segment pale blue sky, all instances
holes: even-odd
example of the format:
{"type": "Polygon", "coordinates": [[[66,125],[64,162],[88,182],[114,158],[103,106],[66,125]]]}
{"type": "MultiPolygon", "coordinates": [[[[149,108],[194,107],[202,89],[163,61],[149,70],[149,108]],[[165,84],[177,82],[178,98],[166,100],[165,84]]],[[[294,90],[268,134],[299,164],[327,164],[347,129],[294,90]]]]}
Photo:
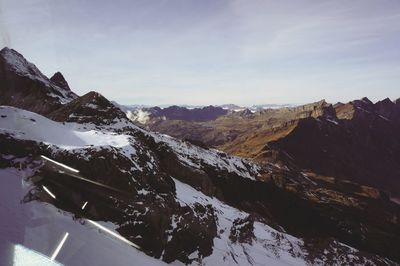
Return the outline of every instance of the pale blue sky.
{"type": "Polygon", "coordinates": [[[366,96],[373,100],[389,97],[394,100],[400,96],[400,0],[340,0],[336,1],[310,0],[249,0],[131,0],[127,1],[91,0],[0,0],[0,44],[17,50],[34,63],[48,76],[57,71],[61,71],[73,89],[80,95],[94,89],[108,98],[124,104],[212,104],[233,103],[247,105],[265,103],[305,103],[325,98],[329,102],[345,101],[366,96]]]}

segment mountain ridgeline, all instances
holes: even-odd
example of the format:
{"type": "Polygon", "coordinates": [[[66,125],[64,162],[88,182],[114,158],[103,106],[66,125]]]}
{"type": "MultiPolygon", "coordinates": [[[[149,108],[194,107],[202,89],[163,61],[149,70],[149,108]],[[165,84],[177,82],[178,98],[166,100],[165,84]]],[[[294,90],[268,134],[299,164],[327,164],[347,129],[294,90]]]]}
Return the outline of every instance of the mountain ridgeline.
{"type": "Polygon", "coordinates": [[[387,98],[374,104],[367,98],[346,103],[328,104],[324,100],[315,103],[289,108],[268,109],[254,112],[244,111],[228,113],[215,119],[204,122],[173,119],[149,119],[145,124],[135,123],[151,130],[156,131],[182,139],[191,140],[206,146],[213,147],[235,155],[256,160],[260,163],[271,162],[278,160],[293,163],[304,171],[310,171],[325,176],[358,182],[377,187],[391,193],[394,198],[400,196],[400,139],[396,136],[400,136],[400,100],[393,102],[387,98]]]}
{"type": "MultiPolygon", "coordinates": [[[[91,221],[103,222],[129,243],[128,248],[116,246],[106,254],[85,252],[85,261],[97,261],[97,265],[106,265],[115,252],[122,255],[115,259],[115,265],[127,265],[116,261],[121,257],[130,257],[132,265],[144,260],[153,265],[176,262],[191,265],[396,265],[400,262],[400,207],[392,196],[398,191],[399,143],[399,103],[386,100],[374,104],[365,99],[344,104],[331,105],[323,101],[303,106],[238,112],[210,106],[191,110],[179,107],[159,108],[132,111],[127,114],[99,93],[93,91],[81,96],[76,95],[60,73],[48,78],[16,51],[5,47],[0,53],[0,186],[6,202],[15,202],[15,208],[8,207],[2,210],[2,228],[16,227],[29,236],[30,242],[22,235],[14,235],[6,240],[21,244],[39,252],[46,252],[40,241],[33,241],[35,227],[52,217],[70,225],[70,245],[90,249],[93,242],[83,246],[78,240],[78,232],[99,235],[89,230],[91,221]],[[27,209],[36,214],[24,216],[13,214],[16,209],[27,209]],[[23,193],[9,193],[12,184],[23,193]],[[15,224],[13,218],[21,220],[15,224]]],[[[85,265],[78,255],[60,256],[60,262],[69,265],[85,265]]],[[[42,229],[40,238],[49,238],[42,229]]]]}

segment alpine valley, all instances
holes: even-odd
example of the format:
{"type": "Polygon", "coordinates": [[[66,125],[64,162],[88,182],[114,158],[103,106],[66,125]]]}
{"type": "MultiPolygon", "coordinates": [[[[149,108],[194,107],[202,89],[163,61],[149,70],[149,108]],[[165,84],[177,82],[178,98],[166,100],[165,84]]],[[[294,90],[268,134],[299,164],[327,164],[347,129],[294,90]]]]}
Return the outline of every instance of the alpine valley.
{"type": "Polygon", "coordinates": [[[53,262],[68,265],[197,265],[400,265],[400,102],[387,99],[374,103],[365,98],[347,103],[330,104],[322,101],[301,106],[271,106],[246,109],[230,106],[146,108],[130,108],[116,104],[94,91],[78,97],[59,71],[49,78],[14,49],[4,48],[0,51],[0,180],[1,202],[0,237],[3,243],[24,248],[49,257],[66,231],[65,246],[53,262]]]}

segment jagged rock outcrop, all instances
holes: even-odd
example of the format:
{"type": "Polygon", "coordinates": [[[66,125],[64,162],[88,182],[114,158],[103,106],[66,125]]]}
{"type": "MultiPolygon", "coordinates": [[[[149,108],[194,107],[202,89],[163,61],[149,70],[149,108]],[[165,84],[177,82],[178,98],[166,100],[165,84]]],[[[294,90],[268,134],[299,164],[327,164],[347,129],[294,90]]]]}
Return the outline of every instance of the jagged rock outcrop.
{"type": "Polygon", "coordinates": [[[53,83],[66,91],[71,91],[71,90],[67,82],[61,72],[56,72],[50,79],[53,83]]]}

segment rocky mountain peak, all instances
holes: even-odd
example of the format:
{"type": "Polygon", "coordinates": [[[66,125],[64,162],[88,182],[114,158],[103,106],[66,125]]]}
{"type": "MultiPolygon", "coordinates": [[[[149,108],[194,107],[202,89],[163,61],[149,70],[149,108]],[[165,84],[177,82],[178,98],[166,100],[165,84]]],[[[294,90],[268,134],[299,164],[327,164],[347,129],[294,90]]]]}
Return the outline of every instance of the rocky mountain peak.
{"type": "Polygon", "coordinates": [[[57,110],[49,115],[50,118],[56,121],[64,122],[68,122],[91,123],[98,125],[108,125],[121,120],[127,120],[126,115],[122,111],[103,96],[101,94],[94,91],[91,91],[86,94],[76,99],[57,110]]]}
{"type": "Polygon", "coordinates": [[[389,107],[391,107],[395,105],[396,104],[389,99],[390,98],[386,98],[382,100],[377,102],[375,105],[381,105],[389,107]]]}
{"type": "Polygon", "coordinates": [[[308,104],[290,109],[291,110],[295,112],[299,113],[298,118],[302,118],[310,116],[316,118],[321,116],[328,117],[336,117],[335,112],[332,105],[328,103],[323,99],[322,100],[309,104],[308,104]]]}
{"type": "Polygon", "coordinates": [[[67,82],[64,77],[60,72],[56,72],[50,79],[54,84],[64,89],[64,90],[71,91],[71,90],[67,82]]]}
{"type": "Polygon", "coordinates": [[[372,101],[368,100],[370,99],[366,97],[364,97],[360,100],[363,102],[369,105],[373,104],[372,101]]]}
{"type": "Polygon", "coordinates": [[[374,108],[379,112],[381,111],[386,112],[392,110],[394,108],[396,108],[396,104],[389,99],[390,98],[386,98],[382,100],[377,102],[374,104],[374,108]]]}

